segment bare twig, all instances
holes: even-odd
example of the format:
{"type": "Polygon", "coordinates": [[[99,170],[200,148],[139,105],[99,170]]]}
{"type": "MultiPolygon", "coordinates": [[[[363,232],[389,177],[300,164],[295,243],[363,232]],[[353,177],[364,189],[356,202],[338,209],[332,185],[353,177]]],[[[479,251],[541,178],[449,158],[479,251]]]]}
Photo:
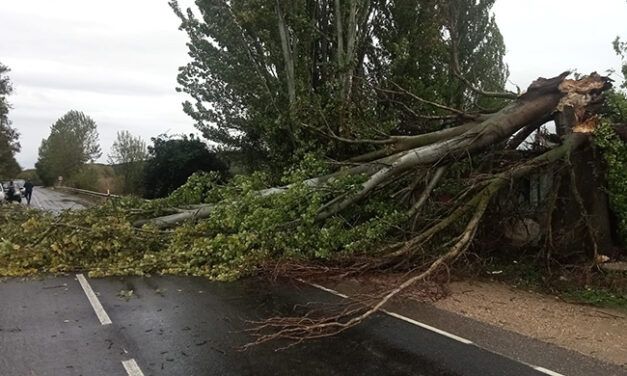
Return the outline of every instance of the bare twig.
{"type": "Polygon", "coordinates": [[[457,39],[456,33],[454,33],[453,28],[449,26],[449,30],[451,34],[451,66],[452,70],[455,75],[459,79],[473,92],[479,95],[496,98],[508,99],[513,100],[517,99],[519,95],[515,93],[508,91],[502,92],[486,91],[477,87],[465,77],[462,74],[458,56],[457,39]]]}
{"type": "Polygon", "coordinates": [[[447,111],[468,119],[475,119],[478,115],[469,114],[462,110],[448,106],[443,104],[428,100],[417,95],[405,89],[393,81],[392,84],[400,91],[395,91],[387,89],[377,89],[383,92],[399,94],[404,94],[408,96],[421,103],[425,104],[447,111]]]}

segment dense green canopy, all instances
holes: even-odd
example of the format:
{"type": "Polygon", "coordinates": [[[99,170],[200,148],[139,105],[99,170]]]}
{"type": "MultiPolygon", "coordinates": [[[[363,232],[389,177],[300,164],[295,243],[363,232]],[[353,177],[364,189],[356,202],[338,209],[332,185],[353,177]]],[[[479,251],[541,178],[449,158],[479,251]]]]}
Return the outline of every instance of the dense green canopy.
{"type": "Polygon", "coordinates": [[[181,28],[188,34],[190,62],[180,70],[178,81],[181,89],[194,99],[183,104],[185,111],[196,121],[196,125],[210,141],[245,151],[249,163],[270,162],[273,169],[279,170],[297,161],[306,152],[312,151],[335,159],[348,157],[365,147],[338,142],[332,135],[351,138],[370,138],[402,129],[432,130],[435,125],[424,120],[443,115],[436,128],[455,123],[456,117],[402,92],[406,90],[415,96],[455,107],[463,111],[492,106],[495,101],[482,99],[463,82],[459,76],[481,90],[502,90],[508,72],[502,58],[505,51],[502,37],[491,13],[494,0],[331,0],[292,2],[265,0],[244,1],[196,0],[197,9],[182,11],[175,0],[170,4],[182,21],[181,28]]]}
{"type": "Polygon", "coordinates": [[[100,147],[98,141],[97,125],[93,119],[81,112],[72,110],[67,113],[56,121],[51,127],[50,135],[47,139],[43,139],[39,151],[39,157],[36,165],[36,169],[39,176],[46,185],[54,183],[59,176],[67,178],[76,173],[86,162],[98,159],[101,155],[100,147]]]}
{"type": "Polygon", "coordinates": [[[21,170],[21,169],[15,158],[15,154],[20,150],[20,145],[18,142],[19,135],[15,129],[11,127],[11,123],[8,117],[10,106],[6,97],[12,93],[12,86],[9,78],[6,74],[9,72],[9,68],[0,63],[0,178],[14,178],[21,170]]]}

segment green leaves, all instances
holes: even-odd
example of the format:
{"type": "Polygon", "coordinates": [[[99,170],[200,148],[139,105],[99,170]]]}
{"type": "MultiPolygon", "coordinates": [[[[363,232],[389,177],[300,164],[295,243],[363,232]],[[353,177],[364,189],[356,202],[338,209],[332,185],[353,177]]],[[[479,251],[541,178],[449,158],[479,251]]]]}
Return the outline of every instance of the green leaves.
{"type": "Polygon", "coordinates": [[[52,125],[49,137],[43,140],[39,149],[39,156],[36,166],[37,173],[46,185],[51,185],[55,182],[58,176],[62,176],[66,179],[77,173],[86,162],[95,160],[101,156],[101,152],[98,140],[97,126],[93,119],[81,112],[72,110],[65,114],[52,125]]]}
{"type": "Polygon", "coordinates": [[[11,179],[16,177],[21,170],[21,168],[15,158],[15,154],[20,151],[20,145],[18,141],[19,134],[15,129],[11,127],[11,122],[8,117],[10,106],[6,97],[12,93],[12,86],[9,78],[6,74],[11,70],[0,62],[0,179],[11,179]]]}
{"type": "Polygon", "coordinates": [[[601,149],[607,165],[607,188],[610,200],[610,204],[613,211],[619,219],[619,232],[623,240],[627,243],[627,144],[620,139],[608,123],[603,123],[595,132],[595,144],[601,149]]]}
{"type": "MultiPolygon", "coordinates": [[[[302,184],[294,184],[282,194],[263,196],[256,192],[266,186],[267,176],[260,174],[235,178],[232,183],[224,186],[216,184],[216,174],[195,174],[169,198],[148,201],[126,198],[81,211],[67,211],[56,216],[43,212],[13,207],[0,207],[0,275],[27,275],[36,272],[73,272],[79,270],[88,272],[90,276],[164,274],[175,274],[204,276],[218,280],[231,280],[254,272],[258,265],[271,259],[286,258],[329,260],[347,253],[366,253],[377,248],[406,219],[390,200],[385,190],[373,197],[368,204],[322,222],[314,221],[322,204],[335,194],[350,193],[362,177],[352,177],[338,180],[325,187],[312,188],[302,184]],[[158,214],[174,206],[194,204],[211,201],[216,206],[210,218],[194,223],[190,222],[166,233],[147,227],[137,230],[131,224],[138,214],[158,214]]],[[[321,164],[312,157],[304,161],[302,168],[290,172],[291,178],[311,168],[316,172],[321,164]]]]}
{"type": "Polygon", "coordinates": [[[341,160],[367,150],[368,146],[330,141],[327,133],[349,138],[376,138],[401,126],[426,129],[430,127],[421,116],[449,114],[394,92],[397,84],[419,97],[468,110],[476,110],[476,104],[492,109],[502,101],[481,98],[452,74],[449,64],[453,42],[456,43],[461,73],[475,86],[485,90],[502,91],[508,72],[503,60],[505,47],[491,10],[494,1],[453,0],[448,2],[405,0],[387,2],[356,0],[351,1],[277,2],[273,0],[196,1],[196,12],[181,10],[175,0],[170,3],[181,22],[181,29],[187,33],[190,61],[180,69],[178,78],[179,90],[191,95],[192,100],[184,103],[184,111],[191,117],[207,139],[237,152],[246,166],[253,169],[266,168],[276,175],[299,162],[309,153],[341,160]]]}
{"type": "Polygon", "coordinates": [[[209,149],[205,143],[192,135],[178,138],[172,138],[162,135],[152,139],[153,145],[149,146],[150,158],[145,162],[144,177],[145,196],[148,198],[165,197],[184,184],[193,173],[200,171],[216,171],[218,176],[225,177],[228,167],[220,160],[215,152],[209,149]]]}

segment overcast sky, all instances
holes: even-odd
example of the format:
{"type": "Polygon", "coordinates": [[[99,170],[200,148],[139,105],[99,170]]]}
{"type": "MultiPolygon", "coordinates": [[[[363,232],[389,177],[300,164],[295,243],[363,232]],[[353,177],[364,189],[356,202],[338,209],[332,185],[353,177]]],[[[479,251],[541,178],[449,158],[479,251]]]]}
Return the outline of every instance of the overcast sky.
{"type": "MultiPolygon", "coordinates": [[[[165,0],[113,0],[105,1],[83,0],[0,0],[0,62],[11,67],[10,77],[16,90],[10,98],[13,108],[9,115],[14,125],[21,133],[22,150],[17,159],[24,168],[33,168],[41,140],[47,136],[52,123],[72,108],[84,112],[97,121],[104,161],[118,130],[127,130],[146,139],[161,133],[195,133],[192,120],[181,111],[183,95],[175,92],[177,68],[187,62],[186,37],[178,28],[179,23],[165,0]]],[[[524,88],[537,76],[553,76],[571,68],[586,73],[619,67],[619,60],[612,50],[611,42],[618,34],[627,39],[627,2],[623,0],[601,0],[594,2],[582,0],[497,0],[494,10],[507,47],[506,61],[510,68],[512,82],[524,88]]]]}

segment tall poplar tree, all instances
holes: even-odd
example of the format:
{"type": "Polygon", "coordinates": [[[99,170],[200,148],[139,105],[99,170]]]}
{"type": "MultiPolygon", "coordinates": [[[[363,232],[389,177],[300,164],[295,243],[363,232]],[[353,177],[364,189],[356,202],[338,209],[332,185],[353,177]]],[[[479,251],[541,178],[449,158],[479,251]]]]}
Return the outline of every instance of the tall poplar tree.
{"type": "Polygon", "coordinates": [[[12,92],[12,87],[11,82],[7,74],[10,71],[8,67],[0,63],[0,178],[13,178],[22,170],[15,158],[15,154],[20,151],[20,145],[18,141],[19,134],[11,125],[8,115],[10,108],[7,98],[12,92]]]}
{"type": "Polygon", "coordinates": [[[266,160],[277,170],[297,161],[305,152],[314,151],[337,160],[363,150],[363,146],[337,142],[337,138],[371,138],[408,124],[420,123],[423,117],[415,115],[427,111],[434,116],[441,113],[409,97],[390,93],[390,89],[398,91],[398,86],[422,98],[458,106],[464,110],[480,104],[476,94],[466,87],[469,83],[477,90],[502,90],[508,72],[503,62],[504,44],[490,10],[495,0],[330,0],[291,2],[264,0],[197,0],[195,9],[182,10],[175,0],[169,2],[181,20],[181,29],[188,33],[190,62],[179,70],[179,89],[189,94],[193,99],[184,103],[184,111],[193,118],[205,137],[218,144],[242,150],[254,161],[266,160]]]}

